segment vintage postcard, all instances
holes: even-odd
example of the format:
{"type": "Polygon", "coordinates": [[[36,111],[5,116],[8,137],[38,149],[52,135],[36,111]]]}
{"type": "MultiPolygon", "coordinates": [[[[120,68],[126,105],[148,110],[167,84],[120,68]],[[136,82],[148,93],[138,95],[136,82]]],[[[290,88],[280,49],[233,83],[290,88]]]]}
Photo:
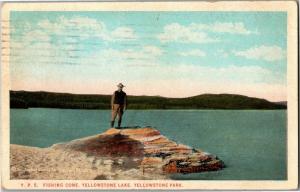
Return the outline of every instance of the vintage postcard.
{"type": "Polygon", "coordinates": [[[296,1],[233,1],[193,2],[123,2],[3,3],[1,11],[1,189],[48,189],[127,190],[134,189],[141,190],[150,189],[169,190],[258,189],[262,190],[293,189],[298,188],[298,90],[297,5],[296,1]]]}

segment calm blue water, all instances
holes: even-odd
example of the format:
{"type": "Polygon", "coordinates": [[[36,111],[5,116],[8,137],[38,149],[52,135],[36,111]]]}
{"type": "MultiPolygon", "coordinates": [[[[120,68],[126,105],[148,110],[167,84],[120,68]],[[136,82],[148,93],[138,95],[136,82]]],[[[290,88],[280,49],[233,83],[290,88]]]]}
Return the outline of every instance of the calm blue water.
{"type": "MultiPolygon", "coordinates": [[[[286,110],[129,110],[125,112],[123,126],[152,126],[158,129],[163,134],[172,140],[198,148],[216,155],[225,162],[227,167],[222,171],[181,175],[174,175],[173,179],[204,180],[281,180],[286,179],[286,121],[287,117],[286,110]]],[[[11,143],[25,145],[43,147],[47,147],[53,144],[100,133],[109,128],[110,115],[110,111],[106,110],[82,110],[60,109],[51,109],[37,108],[35,109],[12,109],[10,114],[11,126],[11,143]]]]}

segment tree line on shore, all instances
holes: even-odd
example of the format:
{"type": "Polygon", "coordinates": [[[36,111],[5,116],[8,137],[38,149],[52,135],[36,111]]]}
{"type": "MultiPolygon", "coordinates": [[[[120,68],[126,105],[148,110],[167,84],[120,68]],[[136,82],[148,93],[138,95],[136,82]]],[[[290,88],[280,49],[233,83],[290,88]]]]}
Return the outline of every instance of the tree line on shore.
{"type": "MultiPolygon", "coordinates": [[[[183,98],[169,98],[157,96],[133,96],[129,95],[127,100],[128,102],[128,109],[286,109],[286,105],[271,102],[264,99],[249,97],[241,95],[227,94],[204,94],[196,96],[183,98]]],[[[76,109],[110,109],[111,95],[82,94],[59,93],[40,91],[10,91],[10,108],[53,108],[76,109]]]]}

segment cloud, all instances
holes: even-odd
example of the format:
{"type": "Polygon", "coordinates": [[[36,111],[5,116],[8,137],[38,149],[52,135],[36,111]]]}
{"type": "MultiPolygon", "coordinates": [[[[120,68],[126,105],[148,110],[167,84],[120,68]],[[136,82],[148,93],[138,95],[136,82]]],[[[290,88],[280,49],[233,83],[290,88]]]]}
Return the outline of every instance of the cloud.
{"type": "Polygon", "coordinates": [[[186,78],[191,80],[194,82],[220,82],[218,83],[227,82],[233,82],[237,81],[241,83],[268,82],[275,82],[279,81],[279,78],[274,78],[274,74],[270,70],[263,68],[259,66],[245,66],[231,65],[223,67],[204,66],[198,65],[180,64],[175,67],[169,66],[161,67],[160,71],[165,71],[165,73],[171,73],[167,76],[170,78],[175,78],[173,79],[179,78],[177,74],[180,74],[180,78],[186,78]],[[173,73],[176,76],[172,76],[173,73]]]}
{"type": "Polygon", "coordinates": [[[153,46],[145,46],[138,50],[130,49],[120,50],[109,48],[111,49],[105,49],[99,52],[101,53],[99,53],[102,57],[107,58],[118,58],[122,60],[126,60],[128,59],[132,60],[147,59],[155,58],[160,55],[162,54],[162,52],[160,48],[153,46]]]}
{"type": "Polygon", "coordinates": [[[121,26],[112,30],[108,30],[104,22],[91,18],[87,17],[83,17],[75,16],[77,17],[68,18],[61,16],[56,20],[51,22],[47,19],[39,21],[37,25],[41,28],[40,29],[53,35],[67,36],[67,37],[83,39],[92,38],[99,38],[106,41],[130,41],[135,40],[138,38],[133,29],[125,26],[121,26]]]}
{"type": "Polygon", "coordinates": [[[110,36],[114,39],[121,40],[125,40],[125,39],[129,40],[133,40],[137,39],[137,36],[134,32],[134,30],[128,27],[120,27],[111,32],[112,35],[110,36]]]}
{"type": "Polygon", "coordinates": [[[202,57],[206,56],[206,53],[204,51],[197,49],[193,49],[195,50],[192,50],[184,52],[182,52],[178,53],[182,56],[191,56],[202,57]]]}
{"type": "Polygon", "coordinates": [[[244,57],[248,59],[253,59],[269,61],[278,61],[284,59],[286,56],[286,51],[280,47],[278,46],[269,46],[261,45],[263,46],[255,47],[242,51],[233,51],[233,52],[236,56],[240,56],[244,57]]]}
{"type": "Polygon", "coordinates": [[[200,31],[194,29],[193,27],[189,26],[184,26],[177,23],[171,23],[173,24],[165,25],[163,33],[159,34],[157,37],[162,43],[169,42],[175,41],[173,42],[190,43],[207,43],[218,42],[219,40],[208,36],[207,33],[200,31]]]}
{"type": "Polygon", "coordinates": [[[238,34],[245,35],[254,34],[258,34],[258,32],[256,31],[251,31],[247,29],[246,28],[244,24],[245,23],[240,22],[236,23],[228,22],[220,23],[222,22],[216,22],[212,24],[199,24],[193,23],[189,26],[195,30],[204,30],[213,32],[218,33],[223,33],[238,34]]]}
{"type": "MultiPolygon", "coordinates": [[[[89,17],[78,17],[78,16],[69,18],[61,16],[55,20],[51,21],[47,19],[44,19],[35,24],[31,23],[25,22],[25,27],[18,31],[17,35],[12,36],[10,43],[11,51],[11,56],[10,61],[15,64],[26,63],[53,64],[78,64],[85,63],[83,59],[90,61],[86,56],[92,53],[106,42],[125,41],[132,41],[138,38],[133,29],[122,26],[115,28],[109,31],[103,22],[89,17]]],[[[123,54],[134,55],[128,51],[123,54]]],[[[137,55],[133,57],[138,57],[137,55]]]]}
{"type": "Polygon", "coordinates": [[[222,49],[218,49],[215,54],[216,56],[220,56],[224,58],[227,58],[229,55],[229,53],[222,49]]]}
{"type": "Polygon", "coordinates": [[[259,32],[250,30],[245,27],[244,23],[240,22],[235,23],[229,22],[216,22],[211,24],[195,23],[191,23],[190,25],[184,26],[178,23],[174,23],[166,25],[163,32],[156,37],[162,42],[170,42],[175,41],[173,42],[190,43],[210,43],[222,41],[219,39],[214,37],[210,37],[206,32],[221,33],[226,33],[243,35],[256,34],[259,32]]]}
{"type": "Polygon", "coordinates": [[[35,42],[49,42],[50,40],[50,36],[46,33],[41,30],[33,30],[31,31],[30,31],[24,35],[22,39],[22,43],[26,43],[29,44],[35,42]]]}
{"type": "Polygon", "coordinates": [[[162,55],[163,51],[158,47],[154,46],[144,46],[143,48],[143,52],[146,54],[156,55],[157,56],[162,55]]]}
{"type": "Polygon", "coordinates": [[[18,36],[18,39],[11,39],[11,46],[10,61],[12,65],[29,64],[33,64],[35,63],[40,65],[47,64],[77,64],[76,58],[76,54],[73,50],[77,49],[78,47],[75,43],[71,44],[65,43],[58,41],[54,44],[51,40],[50,34],[40,29],[37,29],[26,32],[24,35],[18,36]]]}
{"type": "Polygon", "coordinates": [[[103,49],[97,52],[92,53],[92,54],[85,57],[81,58],[80,63],[83,64],[104,66],[108,65],[110,66],[114,65],[118,67],[116,68],[121,68],[122,66],[139,67],[147,67],[154,66],[159,64],[158,59],[163,53],[163,52],[160,48],[155,46],[148,45],[146,46],[140,47],[137,49],[112,49],[114,48],[103,49]]]}

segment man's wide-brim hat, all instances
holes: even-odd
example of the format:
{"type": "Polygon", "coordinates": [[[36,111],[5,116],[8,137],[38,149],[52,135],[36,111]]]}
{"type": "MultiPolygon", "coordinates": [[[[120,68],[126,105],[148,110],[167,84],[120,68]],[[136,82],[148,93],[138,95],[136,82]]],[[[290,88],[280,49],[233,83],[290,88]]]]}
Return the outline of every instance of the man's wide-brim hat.
{"type": "Polygon", "coordinates": [[[125,87],[122,83],[121,84],[120,82],[117,86],[118,87],[122,87],[120,88],[125,87]]]}

